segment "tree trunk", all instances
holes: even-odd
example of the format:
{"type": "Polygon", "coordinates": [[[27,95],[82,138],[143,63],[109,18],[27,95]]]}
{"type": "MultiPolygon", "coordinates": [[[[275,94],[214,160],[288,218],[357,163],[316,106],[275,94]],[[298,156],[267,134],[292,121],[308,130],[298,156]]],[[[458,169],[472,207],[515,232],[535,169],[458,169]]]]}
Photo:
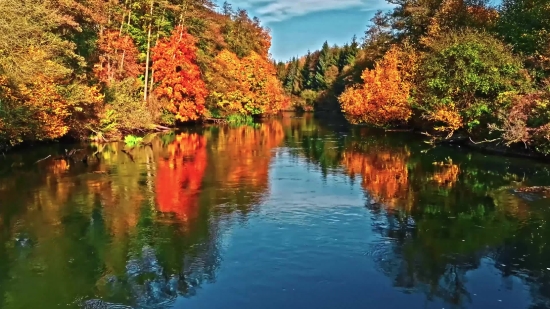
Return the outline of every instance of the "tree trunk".
{"type": "MultiPolygon", "coordinates": [[[[124,49],[123,53],[120,66],[120,69],[122,72],[124,63],[125,55],[125,51],[124,49]]],[[[124,23],[124,16],[126,15],[123,15],[123,16],[120,29],[119,36],[120,38],[122,34],[122,31],[124,23]]],[[[130,26],[131,18],[131,8],[128,12],[128,27],[130,26]]]]}
{"type": "Polygon", "coordinates": [[[125,51],[124,49],[123,54],[121,60],[120,67],[119,69],[122,73],[123,69],[124,62],[125,56],[125,51]]]}
{"type": "Polygon", "coordinates": [[[154,69],[152,69],[150,81],[149,88],[149,93],[152,93],[153,89],[154,79],[154,69]]]}
{"type": "Polygon", "coordinates": [[[151,43],[152,20],[153,8],[154,0],[151,1],[150,16],[151,20],[149,22],[147,40],[147,46],[146,61],[145,76],[144,83],[145,81],[144,90],[144,101],[147,101],[148,95],[148,91],[149,71],[150,51],[151,43]]]}
{"type": "MultiPolygon", "coordinates": [[[[160,27],[164,21],[165,11],[165,9],[163,9],[161,20],[161,21],[158,27],[157,28],[157,34],[155,42],[155,46],[157,44],[160,38],[160,27]]],[[[151,71],[151,75],[149,87],[149,93],[152,93],[154,84],[154,67],[151,71]]]]}
{"type": "Polygon", "coordinates": [[[122,33],[125,17],[125,13],[123,13],[123,15],[121,19],[121,23],[119,31],[119,38],[122,34],[122,33]]]}

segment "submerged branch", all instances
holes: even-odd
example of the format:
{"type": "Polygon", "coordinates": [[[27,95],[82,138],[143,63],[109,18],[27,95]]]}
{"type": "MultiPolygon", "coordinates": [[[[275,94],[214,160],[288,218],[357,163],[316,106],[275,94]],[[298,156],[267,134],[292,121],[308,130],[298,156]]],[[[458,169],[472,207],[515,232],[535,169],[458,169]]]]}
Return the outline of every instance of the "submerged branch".
{"type": "Polygon", "coordinates": [[[40,159],[33,164],[36,164],[47,159],[51,157],[51,154],[49,155],[44,158],[40,159]]]}
{"type": "Polygon", "coordinates": [[[156,124],[155,123],[154,128],[155,130],[160,131],[168,131],[172,130],[171,128],[156,124]]]}
{"type": "Polygon", "coordinates": [[[501,140],[501,138],[497,138],[490,140],[485,139],[485,140],[478,142],[473,141],[471,137],[469,137],[470,142],[473,142],[471,143],[478,145],[476,144],[488,143],[495,142],[499,140],[501,140]]]}
{"type": "Polygon", "coordinates": [[[135,163],[135,161],[132,155],[127,151],[123,149],[122,148],[122,152],[126,154],[131,160],[131,161],[135,163]]]}

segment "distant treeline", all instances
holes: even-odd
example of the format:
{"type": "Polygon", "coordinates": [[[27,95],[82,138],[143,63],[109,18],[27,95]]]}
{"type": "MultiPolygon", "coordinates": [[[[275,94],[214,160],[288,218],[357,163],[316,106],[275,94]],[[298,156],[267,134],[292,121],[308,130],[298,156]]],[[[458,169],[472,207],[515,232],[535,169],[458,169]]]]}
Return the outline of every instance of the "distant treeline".
{"type": "Polygon", "coordinates": [[[322,108],[336,101],[351,122],[383,127],[405,126],[415,128],[440,141],[459,134],[473,142],[520,147],[544,154],[550,153],[550,2],[546,0],[505,0],[497,7],[490,6],[486,0],[388,0],[396,6],[388,12],[377,12],[360,42],[354,37],[351,43],[341,46],[330,46],[325,42],[321,49],[277,65],[277,73],[287,93],[291,94],[296,105],[305,109],[322,108]]]}

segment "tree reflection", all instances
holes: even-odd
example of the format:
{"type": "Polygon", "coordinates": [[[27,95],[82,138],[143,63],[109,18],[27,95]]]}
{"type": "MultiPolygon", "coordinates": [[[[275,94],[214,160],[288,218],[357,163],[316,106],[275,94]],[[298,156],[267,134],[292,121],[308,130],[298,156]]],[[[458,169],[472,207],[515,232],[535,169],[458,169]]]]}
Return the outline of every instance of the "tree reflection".
{"type": "MultiPolygon", "coordinates": [[[[342,164],[350,177],[360,176],[367,198],[367,207],[372,214],[374,228],[386,242],[374,245],[375,259],[381,270],[392,279],[395,286],[410,291],[425,292],[429,300],[439,298],[452,305],[465,306],[471,301],[471,296],[466,287],[467,272],[479,268],[483,257],[495,259],[497,265],[503,265],[516,270],[515,274],[525,278],[526,271],[537,263],[522,264],[512,262],[519,256],[533,250],[532,256],[550,257],[550,251],[541,255],[541,250],[547,246],[541,242],[526,245],[527,235],[520,236],[521,232],[536,230],[532,221],[542,213],[528,209],[533,205],[513,193],[512,188],[527,183],[525,168],[520,175],[505,164],[491,162],[486,165],[478,163],[484,156],[473,157],[460,152],[450,153],[442,149],[425,156],[417,146],[414,150],[408,149],[410,143],[399,143],[398,140],[373,138],[360,129],[345,146],[342,164]],[[511,241],[517,249],[522,243],[524,251],[516,249],[513,254],[517,257],[509,257],[511,241]]],[[[529,275],[526,284],[531,285],[533,291],[540,291],[539,284],[529,283],[535,276],[529,275]]],[[[503,272],[503,279],[512,272],[503,272]]]]}
{"type": "Polygon", "coordinates": [[[176,136],[175,140],[168,147],[169,158],[160,158],[158,161],[155,186],[155,194],[160,212],[176,214],[180,219],[185,220],[191,217],[195,217],[198,210],[198,199],[206,167],[207,154],[206,149],[206,141],[205,137],[196,133],[181,133],[176,136]]]}
{"type": "Polygon", "coordinates": [[[373,228],[379,237],[370,250],[378,268],[392,280],[394,286],[409,292],[424,292],[428,299],[440,299],[457,306],[466,306],[472,297],[466,286],[469,271],[479,268],[483,258],[492,260],[503,276],[518,276],[530,287],[535,307],[547,307],[550,294],[548,263],[550,252],[547,243],[550,231],[547,201],[513,192],[514,187],[541,182],[534,177],[549,177],[544,169],[533,170],[520,164],[512,165],[480,155],[472,155],[444,148],[424,151],[420,142],[411,141],[409,137],[362,128],[336,131],[324,126],[309,114],[296,118],[270,119],[254,126],[234,127],[221,126],[189,129],[178,133],[146,137],[144,146],[131,148],[119,143],[93,145],[84,151],[89,155],[88,164],[66,160],[48,160],[33,164],[48,153],[13,159],[9,164],[23,162],[8,171],[3,169],[0,180],[0,308],[47,308],[82,300],[98,299],[117,304],[166,307],[178,296],[191,297],[203,283],[216,281],[216,272],[221,263],[220,248],[221,235],[238,219],[247,220],[269,193],[269,173],[277,148],[284,145],[291,154],[319,167],[325,174],[332,173],[360,180],[373,228]]]}
{"type": "Polygon", "coordinates": [[[548,169],[540,169],[476,154],[472,154],[447,148],[427,149],[420,140],[412,142],[409,134],[390,133],[362,127],[355,127],[338,139],[319,122],[289,118],[287,128],[287,144],[302,149],[298,154],[324,169],[329,165],[331,173],[339,173],[338,167],[352,179],[359,178],[365,193],[367,208],[371,213],[373,227],[381,239],[370,249],[380,270],[392,279],[394,286],[409,292],[415,291],[425,293],[428,299],[441,299],[454,306],[464,307],[471,301],[471,293],[466,286],[468,273],[480,267],[483,258],[491,259],[502,273],[504,282],[510,274],[522,279],[530,287],[537,306],[548,303],[550,295],[545,261],[550,257],[543,235],[550,235],[547,223],[548,212],[538,210],[548,201],[514,193],[514,188],[548,179],[548,169]],[[288,125],[292,128],[302,126],[308,128],[300,133],[297,129],[289,130],[288,125]]]}
{"type": "Polygon", "coordinates": [[[243,220],[258,205],[269,190],[269,166],[275,153],[273,149],[281,144],[284,138],[283,126],[276,120],[269,120],[254,127],[211,127],[202,132],[191,129],[181,133],[145,137],[143,145],[131,148],[120,143],[95,144],[83,151],[89,156],[87,162],[51,159],[34,166],[27,163],[37,159],[17,158],[18,162],[25,162],[20,169],[12,169],[0,179],[0,192],[3,204],[0,208],[0,279],[1,291],[0,307],[50,308],[60,303],[70,304],[81,299],[95,305],[124,304],[141,307],[146,306],[168,307],[176,296],[192,296],[203,282],[213,282],[221,260],[219,250],[220,235],[232,221],[227,218],[236,212],[243,220]]]}
{"type": "Polygon", "coordinates": [[[407,164],[410,153],[407,148],[395,149],[387,149],[375,147],[371,147],[371,145],[351,142],[344,152],[342,163],[346,172],[351,177],[361,176],[361,185],[369,194],[373,200],[371,203],[379,202],[383,203],[389,207],[393,207],[397,205],[399,201],[406,201],[409,197],[409,173],[407,164]]]}
{"type": "Polygon", "coordinates": [[[338,134],[337,132],[320,125],[318,121],[312,113],[305,113],[299,116],[289,115],[283,115],[281,122],[283,124],[285,132],[285,145],[289,147],[290,154],[294,156],[303,158],[307,161],[315,165],[319,165],[323,176],[335,171],[340,165],[345,138],[343,138],[345,134],[338,134]]]}
{"type": "Polygon", "coordinates": [[[284,136],[283,128],[280,121],[273,119],[258,124],[254,127],[250,126],[232,127],[212,127],[205,133],[209,142],[209,156],[208,169],[205,176],[205,187],[201,196],[202,203],[221,205],[214,210],[218,212],[227,214],[237,210],[240,214],[245,215],[252,211],[254,207],[260,204],[269,189],[268,173],[271,161],[275,154],[273,150],[282,143],[284,136]]]}

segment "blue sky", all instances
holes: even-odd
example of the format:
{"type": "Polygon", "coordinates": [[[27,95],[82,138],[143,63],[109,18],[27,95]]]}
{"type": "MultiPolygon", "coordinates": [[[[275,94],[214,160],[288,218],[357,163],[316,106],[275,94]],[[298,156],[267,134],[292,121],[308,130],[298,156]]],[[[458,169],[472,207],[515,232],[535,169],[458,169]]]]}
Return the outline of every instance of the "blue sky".
{"type": "Polygon", "coordinates": [[[355,33],[359,38],[363,37],[369,20],[378,9],[387,10],[391,6],[384,0],[229,0],[234,8],[240,7],[248,10],[250,15],[259,17],[263,24],[271,29],[272,41],[271,53],[275,60],[287,60],[293,56],[300,56],[306,53],[308,49],[312,51],[320,48],[326,39],[330,45],[336,44],[340,45],[350,41],[355,33]]]}

